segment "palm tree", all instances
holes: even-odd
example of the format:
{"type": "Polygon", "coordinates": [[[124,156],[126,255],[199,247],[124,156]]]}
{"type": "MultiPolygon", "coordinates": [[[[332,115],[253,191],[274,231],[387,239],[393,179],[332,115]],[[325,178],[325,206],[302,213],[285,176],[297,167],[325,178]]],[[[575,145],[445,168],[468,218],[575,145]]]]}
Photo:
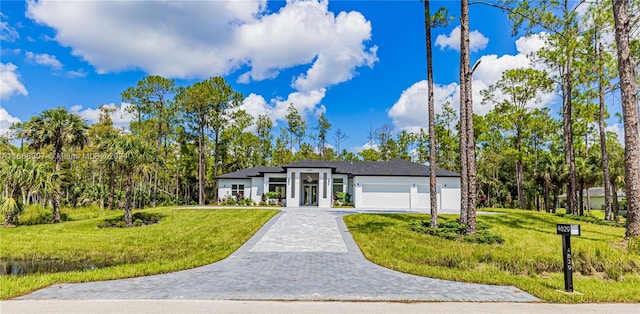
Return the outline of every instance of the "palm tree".
{"type": "Polygon", "coordinates": [[[31,160],[31,162],[26,165],[28,178],[27,181],[28,192],[24,200],[24,204],[28,205],[33,198],[36,201],[40,200],[44,203],[47,197],[50,197],[55,190],[55,188],[57,181],[57,175],[52,173],[48,164],[41,162],[36,162],[31,160]]]}
{"type": "Polygon", "coordinates": [[[132,226],[133,191],[133,181],[134,175],[142,170],[144,170],[145,166],[153,162],[156,158],[154,149],[149,145],[138,138],[131,135],[127,135],[117,139],[117,146],[118,154],[117,163],[122,173],[126,174],[125,184],[126,190],[125,195],[124,218],[127,226],[132,226]]]}
{"type": "Polygon", "coordinates": [[[87,133],[88,127],[81,117],[76,114],[68,112],[63,106],[57,108],[43,111],[40,115],[31,118],[31,120],[26,122],[24,126],[24,137],[30,141],[30,146],[37,150],[47,147],[51,147],[55,164],[55,174],[59,176],[56,181],[57,191],[54,192],[53,203],[53,223],[60,222],[60,205],[61,197],[60,184],[61,162],[63,158],[63,152],[65,147],[83,147],[88,141],[87,133]]]}
{"type": "Polygon", "coordinates": [[[109,187],[107,203],[109,211],[114,209],[115,182],[116,178],[116,168],[118,159],[119,149],[118,145],[119,138],[115,135],[100,140],[97,144],[97,149],[100,153],[98,161],[98,165],[107,171],[109,178],[109,187]]]}
{"type": "Polygon", "coordinates": [[[4,188],[4,195],[2,195],[2,201],[0,204],[0,214],[4,215],[4,223],[5,225],[17,223],[17,215],[22,207],[22,203],[20,200],[19,193],[23,191],[27,185],[29,176],[29,171],[25,164],[30,161],[22,158],[11,158],[0,161],[0,177],[4,178],[2,183],[4,188]]]}

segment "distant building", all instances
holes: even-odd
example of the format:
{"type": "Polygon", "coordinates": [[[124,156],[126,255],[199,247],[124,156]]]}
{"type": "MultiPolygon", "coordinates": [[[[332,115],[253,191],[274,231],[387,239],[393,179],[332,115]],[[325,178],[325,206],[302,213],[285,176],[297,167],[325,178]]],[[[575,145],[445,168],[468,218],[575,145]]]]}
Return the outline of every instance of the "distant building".
{"type": "MultiPolygon", "coordinates": [[[[604,187],[593,187],[588,189],[588,195],[587,190],[583,190],[583,203],[585,207],[588,204],[590,204],[590,209],[604,209],[604,187]]],[[[619,201],[625,200],[625,194],[624,189],[617,189],[617,196],[619,201]]],[[[562,203],[566,202],[566,194],[561,194],[558,198],[561,204],[562,203]]]]}

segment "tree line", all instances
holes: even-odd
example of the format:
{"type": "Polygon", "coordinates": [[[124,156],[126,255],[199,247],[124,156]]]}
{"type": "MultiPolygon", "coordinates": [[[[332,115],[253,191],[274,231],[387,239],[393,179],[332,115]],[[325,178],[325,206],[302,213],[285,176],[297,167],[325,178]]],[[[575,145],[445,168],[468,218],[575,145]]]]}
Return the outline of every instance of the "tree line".
{"type": "MultiPolygon", "coordinates": [[[[284,125],[278,129],[270,116],[262,115],[255,118],[240,108],[244,98],[221,77],[214,77],[186,86],[177,86],[172,79],[150,75],[123,91],[121,96],[133,118],[126,131],[117,127],[110,117],[115,109],[109,106],[101,106],[99,121],[90,125],[63,107],[46,110],[29,120],[12,126],[13,134],[1,138],[2,211],[6,224],[15,219],[15,212],[24,205],[39,203],[53,207],[55,222],[60,220],[59,207],[94,204],[103,208],[124,208],[129,215],[132,208],[148,206],[215,203],[217,199],[216,175],[256,166],[277,166],[304,159],[381,161],[401,158],[461,172],[463,189],[462,212],[471,233],[474,229],[476,206],[500,206],[553,211],[560,206],[558,196],[565,193],[567,213],[583,214],[582,191],[594,186],[604,186],[606,219],[615,219],[618,188],[626,187],[630,225],[638,220],[638,165],[637,80],[636,65],[640,55],[638,39],[630,40],[629,32],[637,32],[639,1],[594,2],[583,15],[568,1],[504,1],[489,3],[506,11],[513,24],[514,34],[523,31],[528,34],[541,28],[547,30],[547,46],[531,57],[550,70],[516,69],[505,71],[499,81],[482,92],[482,102],[494,108],[484,116],[473,114],[470,80],[474,69],[470,66],[468,50],[468,1],[461,1],[461,16],[461,109],[458,114],[450,104],[442,104],[441,114],[434,114],[432,100],[429,106],[432,126],[426,131],[395,130],[390,124],[370,127],[365,135],[368,142],[367,148],[355,153],[343,148],[346,138],[363,134],[347,134],[332,125],[323,113],[314,122],[306,121],[293,104],[288,107],[284,125]],[[604,120],[608,117],[605,95],[619,93],[622,104],[621,120],[625,129],[624,148],[613,134],[606,132],[604,120]],[[562,99],[562,111],[557,113],[535,105],[541,94],[557,91],[562,99]],[[604,38],[615,32],[616,42],[607,42],[604,38]]],[[[443,25],[448,18],[440,10],[432,17],[425,1],[425,29],[443,25]]],[[[635,236],[640,232],[637,226],[627,233],[635,236]]]]}
{"type": "MultiPolygon", "coordinates": [[[[640,236],[640,133],[638,99],[638,63],[640,59],[640,41],[638,37],[640,18],[640,0],[590,1],[550,0],[525,1],[505,0],[491,2],[462,0],[460,13],[461,34],[460,43],[460,142],[462,194],[461,221],[475,215],[477,179],[483,175],[476,167],[475,153],[486,147],[494,147],[493,157],[502,160],[507,154],[515,167],[518,207],[526,208],[524,169],[525,163],[530,163],[531,151],[523,148],[527,141],[533,140],[534,160],[533,176],[543,179],[534,186],[543,186],[544,207],[549,209],[549,194],[552,187],[563,184],[566,195],[566,211],[570,214],[583,214],[582,192],[597,180],[591,171],[600,166],[602,170],[602,180],[605,190],[605,219],[611,219],[612,194],[617,190],[616,183],[619,176],[611,175],[604,121],[606,117],[605,94],[620,90],[622,120],[624,127],[624,182],[628,209],[627,236],[640,236]],[[483,92],[483,103],[491,102],[496,106],[489,115],[476,120],[472,112],[471,79],[474,69],[469,66],[469,4],[492,6],[506,12],[512,24],[512,34],[523,32],[527,35],[545,31],[545,47],[531,55],[535,63],[542,65],[548,70],[515,69],[504,72],[500,81],[483,92]],[[553,136],[544,129],[554,123],[543,110],[534,110],[531,105],[538,93],[556,90],[562,98],[561,149],[544,137],[553,136]],[[554,151],[561,151],[565,161],[554,171],[556,176],[552,178],[550,166],[546,170],[538,169],[540,152],[552,165],[554,151]],[[589,130],[593,124],[597,124],[599,152],[590,151],[589,130]],[[509,145],[502,146],[493,142],[492,136],[507,138],[509,145]],[[476,133],[475,120],[488,122],[476,133]],[[599,159],[598,165],[589,169],[594,159],[599,159]],[[614,42],[607,42],[606,37],[616,37],[614,42]],[[584,135],[584,148],[579,146],[584,135]],[[496,97],[496,91],[502,92],[501,97],[496,97]]],[[[474,234],[475,224],[467,221],[467,233],[474,234]]],[[[491,166],[484,162],[481,166],[491,166]]]]}

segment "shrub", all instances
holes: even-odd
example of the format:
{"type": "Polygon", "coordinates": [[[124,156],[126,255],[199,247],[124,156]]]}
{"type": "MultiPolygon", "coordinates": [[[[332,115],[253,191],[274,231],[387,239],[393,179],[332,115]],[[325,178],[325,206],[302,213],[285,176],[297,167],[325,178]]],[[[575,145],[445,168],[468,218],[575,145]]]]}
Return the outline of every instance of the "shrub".
{"type": "Polygon", "coordinates": [[[500,244],[504,243],[504,240],[500,235],[494,234],[486,230],[482,230],[484,231],[478,232],[474,235],[464,236],[463,239],[466,242],[476,243],[495,244],[500,244]]]}
{"type": "Polygon", "coordinates": [[[248,198],[244,198],[238,202],[238,205],[245,206],[252,206],[254,204],[252,200],[253,199],[248,198]]]}
{"type": "Polygon", "coordinates": [[[413,231],[443,238],[449,240],[455,240],[473,243],[496,244],[500,244],[504,243],[504,239],[500,235],[489,232],[490,225],[483,222],[478,222],[476,225],[476,235],[466,235],[466,227],[458,222],[457,220],[447,219],[439,223],[439,227],[435,228],[430,227],[430,222],[425,220],[411,222],[409,228],[413,231]]]}
{"type": "Polygon", "coordinates": [[[341,192],[336,192],[336,195],[337,199],[341,204],[342,205],[346,205],[350,203],[351,202],[350,200],[351,196],[349,193],[341,192]]]}
{"type": "Polygon", "coordinates": [[[227,205],[233,206],[236,205],[236,200],[232,197],[228,197],[224,200],[224,204],[227,205]]]}
{"type": "Polygon", "coordinates": [[[639,238],[635,237],[637,238],[632,238],[628,240],[628,245],[627,243],[628,250],[630,253],[640,255],[640,238],[639,238]]]}
{"type": "MultiPolygon", "coordinates": [[[[53,213],[51,208],[46,208],[39,204],[27,206],[17,216],[17,225],[30,225],[47,224],[53,222],[53,213]]],[[[61,221],[71,221],[70,217],[65,213],[61,212],[60,217],[61,221]]]]}
{"type": "Polygon", "coordinates": [[[590,223],[601,225],[602,225],[624,228],[626,224],[618,222],[610,220],[606,220],[600,219],[596,217],[590,216],[584,216],[562,213],[556,213],[556,216],[585,222],[590,223]]]}
{"type": "MultiPolygon", "coordinates": [[[[163,217],[163,215],[158,213],[137,212],[132,215],[133,226],[142,226],[154,224],[158,223],[163,217]]],[[[97,227],[100,228],[122,228],[127,227],[124,219],[124,215],[114,218],[105,220],[99,223],[97,227]]]]}
{"type": "Polygon", "coordinates": [[[267,192],[266,195],[268,199],[277,199],[278,193],[273,191],[269,192],[267,192]]]}

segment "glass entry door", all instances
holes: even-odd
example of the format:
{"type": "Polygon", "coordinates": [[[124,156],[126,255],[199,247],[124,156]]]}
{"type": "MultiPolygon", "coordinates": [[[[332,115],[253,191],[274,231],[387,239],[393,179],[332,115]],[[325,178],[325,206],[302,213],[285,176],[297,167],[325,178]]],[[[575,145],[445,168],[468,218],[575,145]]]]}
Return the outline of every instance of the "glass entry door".
{"type": "Polygon", "coordinates": [[[318,202],[318,198],[317,200],[318,195],[317,190],[318,192],[318,185],[316,184],[304,184],[303,187],[303,204],[301,205],[310,206],[317,206],[318,202]]]}

